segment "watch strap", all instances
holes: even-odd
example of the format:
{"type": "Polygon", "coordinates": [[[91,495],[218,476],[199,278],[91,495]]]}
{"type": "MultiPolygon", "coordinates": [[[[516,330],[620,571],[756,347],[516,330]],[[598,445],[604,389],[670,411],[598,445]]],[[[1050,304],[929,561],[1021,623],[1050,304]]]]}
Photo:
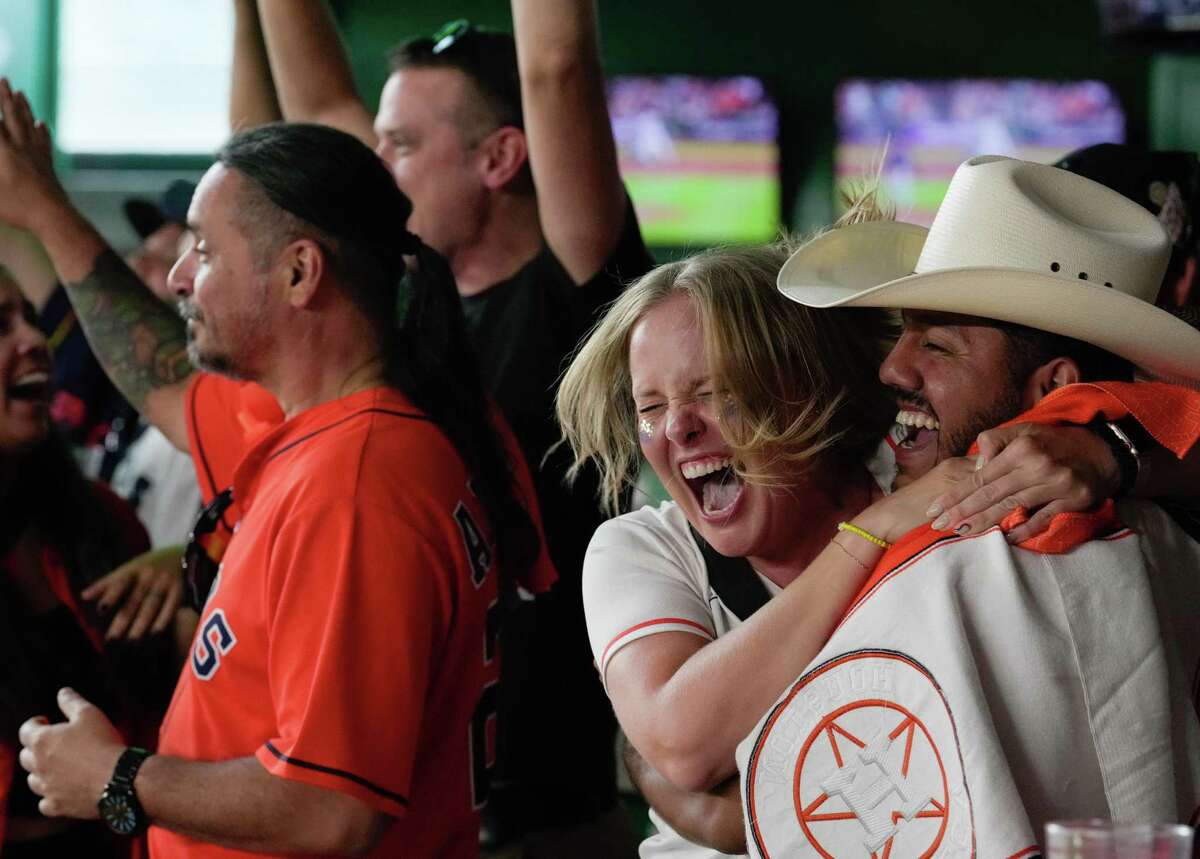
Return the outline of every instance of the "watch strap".
{"type": "Polygon", "coordinates": [[[1141,467],[1141,457],[1137,446],[1128,433],[1115,423],[1106,421],[1100,416],[1088,424],[1089,429],[1107,444],[1118,466],[1120,475],[1119,483],[1115,496],[1120,497],[1129,495],[1136,484],[1141,467]]]}
{"type": "Polygon", "coordinates": [[[117,762],[109,782],[110,787],[115,786],[132,790],[136,776],[144,762],[152,753],[143,748],[132,746],[124,750],[117,762]]]}

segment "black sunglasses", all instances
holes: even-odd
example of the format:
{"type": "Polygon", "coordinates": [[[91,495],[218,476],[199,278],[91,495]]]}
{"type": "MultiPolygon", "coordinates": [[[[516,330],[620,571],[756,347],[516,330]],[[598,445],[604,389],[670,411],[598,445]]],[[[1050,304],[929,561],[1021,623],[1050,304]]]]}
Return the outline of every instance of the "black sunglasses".
{"type": "Polygon", "coordinates": [[[233,502],[233,490],[232,486],[220,492],[202,509],[190,535],[182,557],[182,571],[187,587],[187,595],[189,606],[201,614],[220,567],[220,563],[228,543],[228,537],[217,535],[217,529],[225,513],[233,502]]]}

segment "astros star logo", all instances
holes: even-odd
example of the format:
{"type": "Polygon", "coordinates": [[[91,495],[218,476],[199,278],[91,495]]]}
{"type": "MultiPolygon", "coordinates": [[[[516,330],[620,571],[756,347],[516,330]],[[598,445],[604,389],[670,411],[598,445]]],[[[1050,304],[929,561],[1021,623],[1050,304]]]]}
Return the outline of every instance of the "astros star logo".
{"type": "Polygon", "coordinates": [[[946,828],[949,789],[937,749],[921,721],[906,709],[890,701],[868,700],[841,707],[820,721],[800,752],[795,773],[794,792],[799,820],[811,843],[828,856],[820,846],[832,824],[860,826],[864,856],[890,857],[901,827],[915,821],[923,821],[906,841],[919,840],[923,849],[905,855],[928,855],[939,845],[946,828]],[[875,726],[873,735],[866,735],[859,727],[875,726]],[[878,723],[893,723],[888,730],[878,723]]]}
{"type": "Polygon", "coordinates": [[[965,788],[961,755],[952,716],[938,685],[922,666],[899,652],[864,650],[837,656],[809,672],[784,696],[738,753],[743,767],[750,853],[764,859],[811,856],[839,859],[926,859],[933,856],[975,856],[971,799],[965,788]]]}

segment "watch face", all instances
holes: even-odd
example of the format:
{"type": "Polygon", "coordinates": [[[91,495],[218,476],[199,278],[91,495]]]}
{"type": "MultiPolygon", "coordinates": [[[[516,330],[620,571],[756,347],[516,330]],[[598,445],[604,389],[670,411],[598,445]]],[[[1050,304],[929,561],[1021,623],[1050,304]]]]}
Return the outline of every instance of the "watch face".
{"type": "Polygon", "coordinates": [[[131,835],[138,831],[140,824],[140,818],[139,809],[133,804],[137,801],[128,793],[114,791],[108,788],[102,795],[97,806],[102,820],[115,832],[122,835],[131,835]]]}

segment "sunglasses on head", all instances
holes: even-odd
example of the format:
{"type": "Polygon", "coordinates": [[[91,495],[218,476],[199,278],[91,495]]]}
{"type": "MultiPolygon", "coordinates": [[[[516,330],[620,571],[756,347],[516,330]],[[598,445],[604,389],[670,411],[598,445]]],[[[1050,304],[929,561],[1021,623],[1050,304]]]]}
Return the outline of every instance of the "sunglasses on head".
{"type": "Polygon", "coordinates": [[[430,52],[436,55],[445,52],[477,29],[466,19],[456,19],[445,24],[432,35],[433,46],[430,52]]]}
{"type": "Polygon", "coordinates": [[[218,534],[217,529],[225,513],[233,501],[233,491],[231,486],[217,494],[202,510],[190,534],[182,557],[182,571],[187,588],[186,596],[190,607],[198,612],[202,612],[220,567],[221,561],[228,543],[228,535],[218,534]]]}

